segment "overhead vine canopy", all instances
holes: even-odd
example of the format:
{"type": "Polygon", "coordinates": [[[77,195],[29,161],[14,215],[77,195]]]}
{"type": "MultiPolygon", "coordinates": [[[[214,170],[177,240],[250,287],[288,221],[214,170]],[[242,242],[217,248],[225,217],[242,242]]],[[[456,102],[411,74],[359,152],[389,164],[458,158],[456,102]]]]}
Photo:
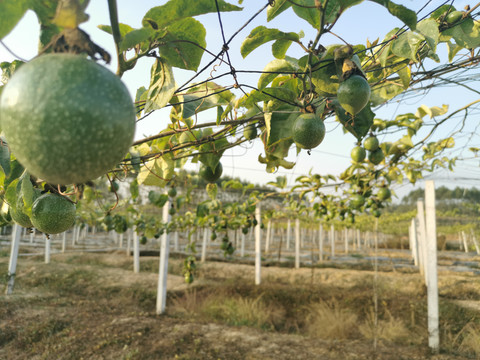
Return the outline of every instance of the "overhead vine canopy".
{"type": "MultiPolygon", "coordinates": [[[[170,108],[170,121],[159,121],[158,134],[137,140],[118,170],[136,175],[139,184],[165,186],[186,161],[200,162],[214,172],[227,149],[239,146],[257,136],[264,146],[264,153],[257,158],[270,173],[282,168],[291,169],[296,165],[286,159],[290,151],[309,151],[295,142],[294,131],[296,120],[304,113],[313,113],[318,121],[338,124],[361,146],[366,137],[389,137],[378,148],[367,152],[368,158],[355,160],[339,177],[328,174],[310,174],[300,177],[292,190],[313,195],[313,199],[326,199],[322,189],[333,184],[343,184],[342,190],[351,195],[375,196],[379,189],[404,179],[414,182],[425,172],[441,167],[453,167],[456,159],[447,151],[454,148],[456,136],[466,137],[463,130],[469,115],[478,109],[479,99],[452,110],[446,104],[433,107],[422,106],[390,119],[381,119],[376,114],[380,108],[391,103],[405,103],[410,98],[439,87],[462,88],[479,95],[474,83],[478,78],[480,35],[477,5],[457,10],[454,0],[438,4],[427,0],[417,11],[388,0],[372,0],[384,8],[385,15],[401,20],[403,26],[392,29],[380,39],[359,44],[350,44],[347,37],[335,32],[337,23],[346,10],[353,11],[364,1],[358,0],[274,0],[237,5],[223,0],[171,0],[145,11],[141,26],[137,28],[118,20],[116,0],[108,0],[111,23],[98,26],[112,36],[116,46],[117,73],[120,77],[147,59],[153,60],[149,85],[137,90],[135,102],[138,123],[160,109],[170,108]],[[262,69],[238,69],[231,55],[234,50],[246,59],[256,48],[271,46],[271,61],[262,69]],[[286,11],[298,18],[305,27],[314,30],[313,38],[306,38],[303,31],[289,32],[284,29],[269,27],[269,22],[286,11]],[[198,17],[210,13],[218,15],[217,37],[222,43],[220,52],[212,52],[206,45],[206,28],[198,17]],[[254,14],[228,36],[224,30],[223,20],[226,13],[246,11],[241,6],[256,7],[254,14]],[[190,79],[182,84],[175,81],[174,68],[193,71],[190,79]],[[256,83],[239,82],[240,73],[259,74],[256,83]],[[325,45],[325,35],[336,36],[340,45],[325,45]],[[358,105],[359,89],[363,86],[368,95],[364,103],[358,105]],[[232,40],[245,36],[239,49],[231,49],[232,40]],[[253,27],[251,21],[259,18],[266,19],[263,25],[253,27]],[[294,56],[293,47],[302,49],[303,56],[294,56]]],[[[7,0],[0,3],[0,39],[7,35],[29,8],[35,12],[41,24],[41,52],[58,51],[59,47],[70,51],[76,46],[93,58],[109,60],[107,55],[86,37],[72,44],[69,31],[88,19],[88,0],[48,1],[7,0]]],[[[20,63],[16,62],[1,64],[4,84],[20,63]]],[[[471,148],[473,157],[480,150],[474,144],[463,141],[462,148],[471,148]]]]}

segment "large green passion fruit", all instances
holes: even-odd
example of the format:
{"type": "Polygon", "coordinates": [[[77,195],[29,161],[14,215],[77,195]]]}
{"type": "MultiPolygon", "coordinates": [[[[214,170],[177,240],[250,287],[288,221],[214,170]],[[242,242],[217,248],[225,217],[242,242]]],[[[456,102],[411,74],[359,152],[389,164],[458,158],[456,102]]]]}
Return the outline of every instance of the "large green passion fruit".
{"type": "Polygon", "coordinates": [[[116,165],[124,156],[132,143],[135,129],[135,109],[128,90],[118,77],[107,69],[80,55],[66,54],[49,54],[37,58],[23,65],[17,70],[4,88],[0,100],[0,125],[10,148],[22,165],[33,175],[50,183],[59,184],[83,183],[100,176],[116,165]]]}
{"type": "Polygon", "coordinates": [[[36,199],[33,204],[31,220],[34,227],[40,231],[47,234],[54,234],[61,233],[69,229],[75,223],[76,210],[76,206],[66,198],[60,195],[50,193],[46,193],[36,199]]]}
{"type": "Polygon", "coordinates": [[[323,121],[320,117],[315,114],[309,113],[301,114],[295,121],[293,127],[293,139],[297,146],[303,149],[312,149],[318,146],[323,140],[325,136],[326,131],[325,126],[323,121]]]}
{"type": "Polygon", "coordinates": [[[344,81],[340,83],[337,93],[337,98],[340,104],[346,111],[352,115],[358,114],[367,104],[370,98],[371,91],[370,86],[365,78],[359,75],[353,75],[344,81]]]}

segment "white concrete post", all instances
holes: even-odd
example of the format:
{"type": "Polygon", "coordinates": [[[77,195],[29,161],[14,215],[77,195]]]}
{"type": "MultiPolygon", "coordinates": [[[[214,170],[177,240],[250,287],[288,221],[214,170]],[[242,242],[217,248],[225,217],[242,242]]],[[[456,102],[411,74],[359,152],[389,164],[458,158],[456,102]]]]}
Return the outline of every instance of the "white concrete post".
{"type": "Polygon", "coordinates": [[[269,251],[270,242],[271,234],[271,220],[269,219],[267,224],[267,228],[265,244],[265,253],[267,254],[269,251]]]}
{"type": "Polygon", "coordinates": [[[465,233],[464,231],[461,232],[461,236],[463,243],[464,247],[464,251],[467,253],[469,252],[468,245],[465,233]]]}
{"type": "Polygon", "coordinates": [[[124,247],[123,246],[124,233],[120,233],[118,239],[118,247],[120,248],[124,247]]]}
{"type": "Polygon", "coordinates": [[[319,235],[319,261],[323,261],[324,259],[324,231],[323,226],[320,222],[319,227],[318,233],[319,235]]]}
{"type": "Polygon", "coordinates": [[[176,231],[174,233],[174,251],[177,252],[179,251],[179,233],[180,232],[176,231]]]}
{"type": "Polygon", "coordinates": [[[5,293],[8,295],[12,293],[13,291],[16,273],[16,269],[19,249],[21,234],[22,229],[19,225],[15,223],[12,230],[11,246],[11,250],[7,275],[8,277],[7,285],[5,293]]]}
{"type": "Polygon", "coordinates": [[[35,228],[31,228],[33,229],[30,229],[30,244],[33,244],[34,240],[35,230],[35,228]]]}
{"type": "Polygon", "coordinates": [[[203,237],[202,246],[201,261],[202,263],[206,261],[207,250],[208,238],[208,229],[206,226],[204,229],[204,233],[203,237]]]}
{"type": "Polygon", "coordinates": [[[417,220],[413,217],[410,228],[411,234],[411,247],[412,255],[414,262],[414,266],[419,266],[419,253],[418,255],[419,249],[417,233],[417,220]]]}
{"type": "Polygon", "coordinates": [[[65,253],[66,247],[66,231],[62,233],[62,253],[65,253]]]}
{"type": "Polygon", "coordinates": [[[419,257],[420,267],[419,265],[420,272],[424,277],[426,283],[428,276],[427,277],[426,255],[427,257],[426,250],[426,228],[424,210],[424,205],[423,201],[417,201],[417,211],[418,227],[417,231],[418,235],[417,238],[419,246],[419,257]]]}
{"type": "Polygon", "coordinates": [[[245,244],[246,236],[242,231],[241,238],[241,243],[240,252],[240,256],[243,257],[245,256],[245,244]]]}
{"type": "Polygon", "coordinates": [[[473,228],[471,231],[471,235],[472,241],[474,244],[476,251],[477,255],[480,255],[480,247],[475,235],[473,231],[473,228]]]}
{"type": "Polygon", "coordinates": [[[298,218],[295,221],[295,268],[298,269],[300,268],[300,222],[298,218]]]}
{"type": "Polygon", "coordinates": [[[348,234],[348,228],[345,228],[344,231],[345,250],[346,255],[347,254],[349,253],[349,249],[348,234]]]}
{"type": "Polygon", "coordinates": [[[255,217],[257,221],[257,226],[255,226],[255,284],[258,285],[261,283],[261,228],[260,230],[261,222],[261,213],[260,204],[257,204],[255,211],[255,217]]]}
{"type": "Polygon", "coordinates": [[[76,233],[78,226],[79,225],[75,225],[72,230],[72,247],[74,247],[76,243],[76,233]]]}
{"type": "Polygon", "coordinates": [[[332,258],[335,257],[335,231],[334,226],[335,225],[331,224],[330,232],[330,236],[331,252],[331,256],[332,258]]]}
{"type": "Polygon", "coordinates": [[[291,230],[291,223],[290,219],[288,219],[287,224],[286,245],[286,249],[289,250],[290,248],[291,230]]]}
{"type": "Polygon", "coordinates": [[[139,249],[139,242],[138,235],[136,231],[134,231],[133,234],[133,269],[134,273],[138,273],[140,272],[140,268],[139,249]]]}
{"type": "Polygon", "coordinates": [[[51,263],[50,262],[50,257],[51,243],[51,239],[44,234],[43,237],[45,241],[45,247],[44,262],[47,264],[51,263]]]}
{"type": "Polygon", "coordinates": [[[130,256],[131,250],[132,235],[133,229],[128,229],[127,236],[127,241],[126,252],[127,256],[130,256]]]}
{"type": "MultiPolygon", "coordinates": [[[[157,292],[156,311],[157,315],[162,314],[165,312],[167,296],[167,285],[168,269],[169,247],[169,235],[166,229],[161,238],[159,272],[157,292]]],[[[163,222],[167,224],[171,222],[171,215],[169,214],[170,202],[171,201],[167,201],[163,208],[163,222]]]]}
{"type": "Polygon", "coordinates": [[[438,292],[437,258],[437,245],[436,222],[435,195],[435,188],[434,181],[428,179],[425,183],[425,215],[427,242],[427,259],[426,264],[428,277],[427,282],[428,314],[429,347],[431,348],[433,352],[438,353],[439,349],[439,315],[438,292]]]}

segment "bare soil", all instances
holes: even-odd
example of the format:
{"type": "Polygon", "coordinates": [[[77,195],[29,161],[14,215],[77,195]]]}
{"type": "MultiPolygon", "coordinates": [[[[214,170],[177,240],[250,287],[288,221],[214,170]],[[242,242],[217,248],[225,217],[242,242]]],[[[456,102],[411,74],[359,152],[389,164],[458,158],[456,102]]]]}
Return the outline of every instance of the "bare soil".
{"type": "MultiPolygon", "coordinates": [[[[425,318],[425,290],[417,273],[381,272],[377,274],[376,291],[382,313],[389,312],[391,317],[401,318],[402,311],[412,338],[398,342],[379,339],[375,348],[373,340],[356,336],[338,339],[326,338],[307,333],[301,320],[296,321],[295,314],[302,314],[304,301],[315,299],[332,299],[361,313],[372,304],[374,274],[370,271],[325,268],[319,269],[303,268],[298,270],[274,266],[262,268],[262,284],[258,287],[253,284],[254,269],[252,265],[223,262],[208,262],[200,265],[194,285],[186,285],[181,275],[182,259],[170,259],[170,274],[168,280],[169,301],[166,314],[155,315],[158,258],[141,258],[142,272],[135,275],[131,269],[131,259],[123,253],[113,252],[106,254],[54,254],[50,264],[44,264],[41,257],[19,258],[14,295],[0,295],[0,359],[253,359],[342,359],[372,359],[399,360],[432,359],[436,360],[457,359],[474,359],[476,355],[460,348],[459,335],[466,324],[479,319],[480,281],[471,274],[440,273],[440,300],[444,318],[441,351],[436,355],[430,354],[427,344],[425,318]],[[186,311],[178,306],[193,289],[204,297],[222,294],[233,294],[256,298],[261,295],[279,307],[284,307],[283,320],[272,328],[265,329],[260,326],[234,325],[220,319],[209,319],[192,311],[186,311]]],[[[0,261],[0,273],[5,274],[9,257],[2,257],[0,261]]]]}

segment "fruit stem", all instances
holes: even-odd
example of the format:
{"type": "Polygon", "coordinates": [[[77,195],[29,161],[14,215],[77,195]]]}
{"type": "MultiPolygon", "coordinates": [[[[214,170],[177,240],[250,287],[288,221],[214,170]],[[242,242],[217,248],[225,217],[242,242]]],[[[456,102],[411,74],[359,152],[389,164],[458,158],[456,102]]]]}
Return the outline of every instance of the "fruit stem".
{"type": "Polygon", "coordinates": [[[117,56],[117,61],[118,61],[116,74],[120,77],[122,76],[125,70],[125,61],[122,54],[119,49],[119,45],[121,41],[121,36],[119,27],[118,16],[117,5],[116,0],[108,0],[109,14],[112,33],[114,39],[117,56]]]}

